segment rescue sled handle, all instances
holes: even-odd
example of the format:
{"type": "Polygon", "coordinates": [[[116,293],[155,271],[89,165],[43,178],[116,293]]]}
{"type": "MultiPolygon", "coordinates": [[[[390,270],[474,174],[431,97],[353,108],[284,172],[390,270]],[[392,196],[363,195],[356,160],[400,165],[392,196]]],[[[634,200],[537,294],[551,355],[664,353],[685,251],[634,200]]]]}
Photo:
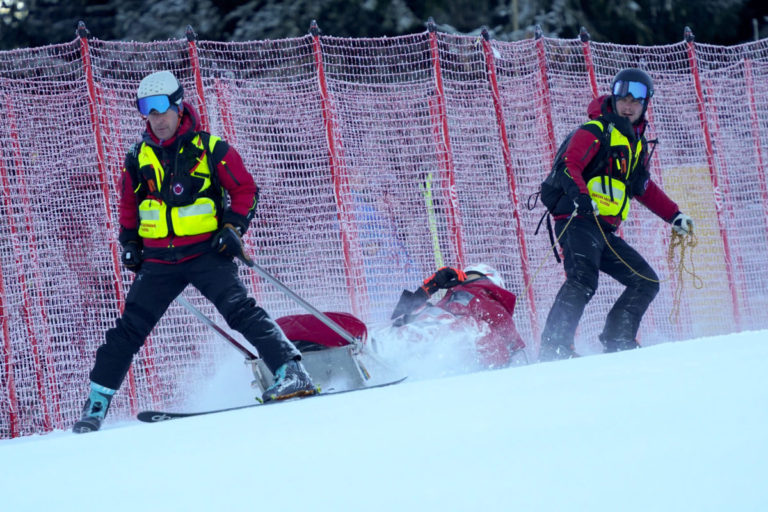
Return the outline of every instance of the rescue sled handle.
{"type": "Polygon", "coordinates": [[[223,329],[193,305],[185,298],[181,295],[178,295],[175,300],[204,323],[207,325],[232,345],[245,356],[247,362],[253,362],[259,359],[259,358],[236,340],[223,329]]]}
{"type": "Polygon", "coordinates": [[[330,318],[307,302],[260,266],[251,260],[240,258],[246,265],[252,268],[264,278],[286,295],[347,341],[357,349],[360,345],[360,341],[340,326],[330,318]]]}

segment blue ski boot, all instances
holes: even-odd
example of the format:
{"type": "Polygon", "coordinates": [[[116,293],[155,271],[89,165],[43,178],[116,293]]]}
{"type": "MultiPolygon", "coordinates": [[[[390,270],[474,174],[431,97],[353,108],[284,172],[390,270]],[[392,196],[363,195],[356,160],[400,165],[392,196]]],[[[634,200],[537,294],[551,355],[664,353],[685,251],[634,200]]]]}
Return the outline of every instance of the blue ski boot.
{"type": "Polygon", "coordinates": [[[293,359],[282,365],[276,370],[274,383],[264,391],[262,398],[263,402],[267,402],[275,400],[283,400],[296,397],[308,396],[317,394],[318,390],[303,365],[299,360],[293,359]]]}
{"type": "Polygon", "coordinates": [[[92,382],[90,383],[91,390],[88,398],[85,403],[82,411],[80,420],[75,423],[72,430],[75,433],[85,433],[97,431],[99,430],[105,417],[113,397],[116,391],[92,382]]]}

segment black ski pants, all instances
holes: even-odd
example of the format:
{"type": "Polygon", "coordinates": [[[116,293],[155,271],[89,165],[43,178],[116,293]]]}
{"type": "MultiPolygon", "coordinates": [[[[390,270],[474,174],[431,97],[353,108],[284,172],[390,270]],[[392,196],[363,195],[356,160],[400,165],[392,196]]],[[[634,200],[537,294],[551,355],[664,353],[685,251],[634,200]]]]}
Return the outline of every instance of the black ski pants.
{"type": "Polygon", "coordinates": [[[175,298],[190,284],[199,290],[206,298],[212,302],[231,328],[241,333],[257,350],[272,373],[288,360],[300,357],[300,353],[287,338],[274,320],[248,296],[247,291],[237,275],[237,266],[231,257],[211,252],[181,263],[171,264],[144,262],[132,285],[126,298],[125,308],[115,327],[106,332],[105,343],[97,349],[95,364],[89,376],[93,382],[112,389],[119,389],[130,367],[133,358],[143,345],[147,337],[175,298]]]}
{"type": "Polygon", "coordinates": [[[559,290],[548,316],[542,335],[542,343],[551,346],[573,346],[576,330],[586,305],[597,291],[599,271],[605,272],[626,287],[609,312],[600,339],[609,351],[634,346],[636,336],[642,317],[660,289],[656,273],[638,252],[617,235],[605,228],[602,228],[611,247],[607,244],[594,218],[575,217],[567,227],[568,219],[555,221],[555,233],[563,233],[559,241],[563,251],[566,280],[559,290]],[[627,264],[619,260],[617,253],[627,264]]]}

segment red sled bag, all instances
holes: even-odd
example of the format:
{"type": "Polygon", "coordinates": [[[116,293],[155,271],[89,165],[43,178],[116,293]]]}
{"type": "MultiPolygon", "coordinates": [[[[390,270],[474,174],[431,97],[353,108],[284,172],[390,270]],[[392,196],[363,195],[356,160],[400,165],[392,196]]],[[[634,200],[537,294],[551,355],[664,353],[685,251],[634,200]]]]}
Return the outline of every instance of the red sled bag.
{"type": "MultiPolygon", "coordinates": [[[[297,347],[301,351],[321,350],[325,348],[339,347],[349,345],[349,342],[313,315],[308,314],[280,316],[276,321],[285,334],[297,347]]],[[[325,312],[324,314],[355,338],[359,339],[361,343],[365,343],[367,336],[367,329],[364,323],[351,314],[338,312],[325,312]]]]}

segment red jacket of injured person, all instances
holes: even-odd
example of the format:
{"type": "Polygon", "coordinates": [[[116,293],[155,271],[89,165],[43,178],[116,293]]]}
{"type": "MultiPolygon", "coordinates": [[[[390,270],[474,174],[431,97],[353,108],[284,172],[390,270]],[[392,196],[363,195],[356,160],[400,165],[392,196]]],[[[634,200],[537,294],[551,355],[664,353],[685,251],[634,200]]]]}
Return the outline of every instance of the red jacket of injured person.
{"type": "Polygon", "coordinates": [[[394,327],[408,329],[406,335],[439,336],[443,329],[449,329],[452,333],[461,332],[473,337],[479,366],[487,368],[498,368],[510,365],[512,355],[526,347],[517,330],[513,318],[517,296],[504,288],[504,283],[497,270],[487,264],[478,264],[463,270],[447,267],[441,268],[431,276],[414,292],[404,291],[393,313],[394,327]],[[445,295],[432,305],[427,301],[440,290],[445,290],[445,295]]]}

